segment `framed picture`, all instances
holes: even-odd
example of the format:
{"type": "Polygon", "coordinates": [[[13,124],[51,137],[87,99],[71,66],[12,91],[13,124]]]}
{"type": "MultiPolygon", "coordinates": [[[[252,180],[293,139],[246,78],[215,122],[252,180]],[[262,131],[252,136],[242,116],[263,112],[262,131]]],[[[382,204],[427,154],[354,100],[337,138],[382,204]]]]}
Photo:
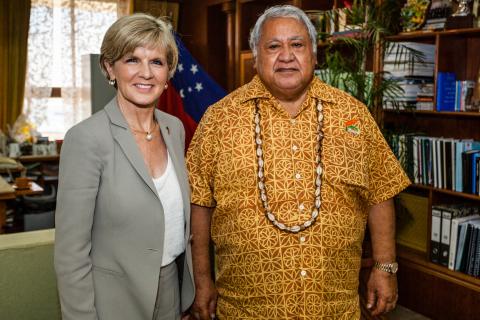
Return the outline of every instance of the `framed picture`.
{"type": "Polygon", "coordinates": [[[134,8],[135,12],[146,12],[154,16],[159,17],[167,17],[171,22],[173,28],[176,32],[177,30],[179,16],[180,2],[167,1],[149,0],[144,1],[135,1],[134,8]]]}
{"type": "Polygon", "coordinates": [[[246,84],[248,82],[255,76],[256,72],[255,68],[254,67],[254,63],[255,61],[253,57],[253,53],[250,51],[240,52],[240,76],[239,74],[240,85],[246,84]]]}

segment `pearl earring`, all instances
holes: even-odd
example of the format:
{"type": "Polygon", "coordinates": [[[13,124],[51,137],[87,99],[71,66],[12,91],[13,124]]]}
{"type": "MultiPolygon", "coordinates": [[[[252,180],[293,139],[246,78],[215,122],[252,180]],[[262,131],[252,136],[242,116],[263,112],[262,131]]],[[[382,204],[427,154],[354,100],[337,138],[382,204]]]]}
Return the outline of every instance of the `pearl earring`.
{"type": "Polygon", "coordinates": [[[168,87],[168,83],[166,83],[164,87],[165,89],[165,91],[168,87]]]}
{"type": "Polygon", "coordinates": [[[112,86],[114,86],[116,82],[116,80],[115,79],[111,79],[107,82],[112,86]]]}

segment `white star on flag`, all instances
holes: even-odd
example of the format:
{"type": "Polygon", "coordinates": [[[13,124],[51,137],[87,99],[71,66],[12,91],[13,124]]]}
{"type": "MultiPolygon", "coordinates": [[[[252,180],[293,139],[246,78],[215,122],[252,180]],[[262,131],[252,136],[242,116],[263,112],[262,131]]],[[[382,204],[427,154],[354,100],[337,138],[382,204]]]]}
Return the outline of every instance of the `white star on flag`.
{"type": "Polygon", "coordinates": [[[177,68],[179,72],[182,72],[183,70],[183,64],[180,63],[180,65],[179,63],[177,68]]]}
{"type": "Polygon", "coordinates": [[[202,83],[197,82],[195,88],[199,93],[203,88],[203,87],[202,83]]]}
{"type": "Polygon", "coordinates": [[[194,74],[197,72],[198,72],[198,66],[196,64],[192,64],[191,67],[190,71],[194,74]]]}
{"type": "Polygon", "coordinates": [[[187,92],[192,92],[192,88],[190,87],[189,86],[187,90],[189,91],[187,92]]]}

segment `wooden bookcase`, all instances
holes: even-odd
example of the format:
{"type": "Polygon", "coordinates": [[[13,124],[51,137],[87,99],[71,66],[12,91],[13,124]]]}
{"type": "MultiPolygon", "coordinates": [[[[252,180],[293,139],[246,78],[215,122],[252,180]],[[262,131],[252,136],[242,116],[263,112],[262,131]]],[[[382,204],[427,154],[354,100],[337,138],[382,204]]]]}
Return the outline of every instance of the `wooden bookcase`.
{"type": "MultiPolygon", "coordinates": [[[[399,246],[397,251],[400,265],[398,277],[399,287],[399,303],[434,319],[473,319],[478,318],[478,305],[480,305],[480,279],[469,276],[430,262],[430,255],[431,209],[433,205],[449,203],[473,203],[480,206],[480,196],[436,188],[426,185],[412,185],[407,192],[428,198],[428,211],[424,238],[427,239],[426,252],[422,252],[406,247],[399,246]]],[[[480,66],[480,29],[462,29],[425,33],[421,32],[404,34],[390,37],[386,40],[397,42],[404,41],[436,44],[435,65],[435,81],[439,72],[454,72],[459,80],[475,80],[480,66]]],[[[399,111],[385,110],[384,117],[384,127],[393,131],[402,132],[421,132],[428,136],[451,138],[480,140],[480,112],[399,111]]]]}

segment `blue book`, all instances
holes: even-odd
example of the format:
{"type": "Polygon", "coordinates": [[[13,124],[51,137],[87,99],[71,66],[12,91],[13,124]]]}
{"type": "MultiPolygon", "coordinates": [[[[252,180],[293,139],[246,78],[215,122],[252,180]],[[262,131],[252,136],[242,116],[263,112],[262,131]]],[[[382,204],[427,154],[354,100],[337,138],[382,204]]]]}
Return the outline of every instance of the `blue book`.
{"type": "Polygon", "coordinates": [[[437,111],[455,111],[456,87],[456,77],[454,73],[450,72],[438,72],[437,79],[437,93],[436,97],[437,105],[437,111]]]}
{"type": "Polygon", "coordinates": [[[471,155],[472,157],[471,161],[472,169],[471,167],[472,173],[472,177],[471,175],[472,183],[472,192],[473,194],[477,194],[478,193],[477,184],[477,174],[478,176],[477,169],[477,159],[479,159],[480,157],[480,151],[471,155]]]}
{"type": "Polygon", "coordinates": [[[467,140],[462,140],[457,143],[455,151],[456,152],[455,175],[456,188],[455,191],[459,192],[463,192],[463,173],[464,171],[462,157],[462,153],[469,150],[476,149],[480,150],[480,141],[474,141],[470,139],[465,139],[467,140]]]}
{"type": "Polygon", "coordinates": [[[456,140],[454,144],[455,144],[455,183],[454,190],[458,192],[462,192],[462,160],[461,155],[463,151],[463,141],[456,140]]]}
{"type": "Polygon", "coordinates": [[[476,149],[472,149],[464,152],[462,154],[463,179],[463,187],[462,191],[465,193],[473,193],[474,187],[474,183],[476,175],[475,157],[477,157],[477,154],[480,153],[480,150],[476,149]]]}
{"type": "Polygon", "coordinates": [[[456,88],[455,97],[455,104],[454,111],[460,111],[461,101],[461,81],[456,81],[455,88],[456,88]]]}

